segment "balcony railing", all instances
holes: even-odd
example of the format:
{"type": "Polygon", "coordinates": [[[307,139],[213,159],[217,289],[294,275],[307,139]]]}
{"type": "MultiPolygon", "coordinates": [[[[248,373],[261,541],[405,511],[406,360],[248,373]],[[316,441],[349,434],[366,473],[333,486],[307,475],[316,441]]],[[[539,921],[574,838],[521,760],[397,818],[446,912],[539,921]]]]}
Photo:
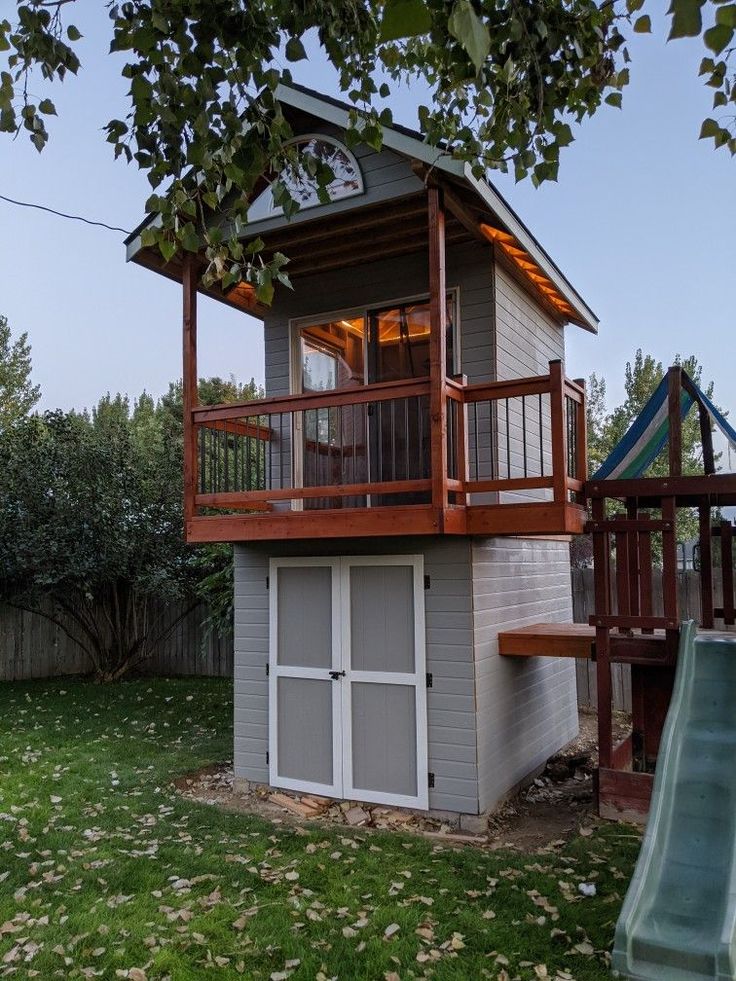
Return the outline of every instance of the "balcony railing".
{"type": "MultiPolygon", "coordinates": [[[[437,484],[432,475],[432,441],[443,422],[431,421],[431,379],[426,378],[193,409],[192,413],[197,449],[196,486],[189,487],[195,513],[234,512],[247,521],[250,512],[293,518],[312,512],[397,508],[437,509],[437,484]]],[[[586,466],[584,389],[564,377],[560,363],[554,362],[548,375],[511,381],[471,384],[449,379],[445,382],[446,404],[447,472],[442,483],[442,508],[450,512],[519,504],[574,504],[582,489],[586,466]]]]}

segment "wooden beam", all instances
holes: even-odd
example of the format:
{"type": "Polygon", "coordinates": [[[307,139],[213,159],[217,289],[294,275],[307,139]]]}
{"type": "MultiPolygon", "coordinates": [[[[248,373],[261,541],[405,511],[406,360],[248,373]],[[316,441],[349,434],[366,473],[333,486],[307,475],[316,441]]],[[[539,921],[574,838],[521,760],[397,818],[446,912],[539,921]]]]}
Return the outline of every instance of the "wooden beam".
{"type": "Polygon", "coordinates": [[[567,429],[565,417],[566,408],[564,391],[565,387],[562,363],[559,359],[549,363],[551,430],[553,488],[553,498],[558,503],[564,503],[567,499],[567,429]]]}
{"type": "Polygon", "coordinates": [[[262,233],[267,250],[287,252],[325,240],[332,240],[344,233],[352,233],[359,230],[369,235],[372,229],[389,221],[395,224],[397,218],[404,219],[419,215],[426,216],[426,202],[423,194],[419,192],[407,197],[392,200],[357,212],[353,210],[342,216],[331,214],[325,219],[306,222],[269,233],[262,233]]]}
{"type": "Polygon", "coordinates": [[[183,462],[184,516],[185,524],[193,518],[195,513],[195,497],[197,489],[197,429],[193,420],[193,412],[198,403],[197,344],[197,284],[198,278],[197,257],[188,254],[184,260],[183,275],[183,364],[182,387],[183,409],[183,462]]]}
{"type": "Polygon", "coordinates": [[[467,515],[466,520],[467,534],[474,535],[500,536],[507,535],[547,535],[578,534],[582,533],[586,516],[585,509],[574,504],[562,505],[548,501],[539,502],[478,505],[471,505],[466,509],[467,515]]]}
{"type": "Polygon", "coordinates": [[[445,219],[442,192],[436,187],[428,187],[428,209],[430,320],[430,404],[432,505],[438,511],[440,531],[444,530],[444,512],[448,505],[447,474],[447,408],[446,385],[446,343],[447,321],[446,312],[445,219]]]}
{"type": "Polygon", "coordinates": [[[266,399],[201,406],[194,411],[195,421],[200,424],[226,419],[237,419],[249,417],[369,403],[387,400],[410,398],[429,394],[429,377],[406,380],[398,380],[359,386],[355,388],[325,392],[321,391],[296,395],[275,396],[266,399]]]}
{"type": "Polygon", "coordinates": [[[711,417],[706,407],[702,401],[699,392],[687,373],[682,370],[681,375],[682,385],[696,404],[698,408],[704,470],[706,474],[715,474],[715,462],[712,437],[711,417]]]}
{"type": "Polygon", "coordinates": [[[642,823],[648,814],[654,779],[653,774],[632,772],[602,767],[598,771],[597,778],[599,815],[604,818],[642,823]]]}
{"type": "Polygon", "coordinates": [[[682,472],[682,422],[681,405],[682,383],[682,370],[680,366],[676,365],[669,368],[667,373],[668,385],[668,402],[669,434],[668,447],[670,476],[680,476],[682,472]]]}
{"type": "Polygon", "coordinates": [[[420,535],[433,535],[439,533],[436,510],[429,505],[404,505],[387,507],[310,511],[296,512],[292,511],[276,512],[269,514],[196,516],[186,523],[186,536],[188,542],[228,542],[266,540],[295,540],[302,539],[420,535]]]}
{"type": "Polygon", "coordinates": [[[595,629],[585,624],[540,623],[498,633],[499,654],[503,656],[525,657],[536,656],[548,656],[590,659],[595,636],[595,629]]]}
{"type": "Polygon", "coordinates": [[[734,573],[733,550],[733,527],[730,521],[722,521],[720,526],[721,536],[721,555],[723,598],[723,614],[724,624],[729,625],[736,623],[736,614],[734,604],[734,573]]]}
{"type": "Polygon", "coordinates": [[[709,504],[704,504],[699,509],[700,572],[701,625],[702,629],[712,629],[714,625],[713,567],[712,556],[711,511],[709,504]]]}
{"type": "Polygon", "coordinates": [[[361,497],[372,494],[396,494],[425,492],[431,490],[431,482],[427,479],[406,480],[356,483],[348,484],[306,487],[280,488],[246,491],[222,492],[198,495],[196,499],[198,504],[203,506],[227,508],[237,506],[245,507],[252,503],[319,498],[361,497]]]}
{"type": "Polygon", "coordinates": [[[674,496],[662,499],[662,519],[671,526],[662,530],[662,574],[663,608],[665,619],[672,622],[669,625],[672,630],[679,627],[679,604],[677,566],[676,503],[674,496]]]}
{"type": "Polygon", "coordinates": [[[736,495],[736,474],[718,474],[703,476],[652,477],[625,479],[613,479],[598,481],[587,481],[586,492],[591,497],[618,499],[637,497],[641,507],[646,500],[654,507],[661,502],[662,498],[674,496],[678,499],[678,505],[684,499],[697,502],[698,498],[716,500],[718,496],[729,495],[736,495]]]}

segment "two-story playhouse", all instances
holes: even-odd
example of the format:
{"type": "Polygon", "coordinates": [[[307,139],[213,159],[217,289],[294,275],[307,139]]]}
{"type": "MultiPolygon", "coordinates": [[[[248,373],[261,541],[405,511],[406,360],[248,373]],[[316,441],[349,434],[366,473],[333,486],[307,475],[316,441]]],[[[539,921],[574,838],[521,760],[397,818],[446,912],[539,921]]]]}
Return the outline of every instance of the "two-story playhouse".
{"type": "Polygon", "coordinates": [[[577,501],[585,475],[585,390],[564,375],[565,325],[596,331],[596,318],[538,242],[491,185],[472,176],[469,167],[426,145],[418,134],[399,127],[385,130],[383,150],[348,149],[342,141],[349,107],[297,86],[278,91],[299,143],[328,160],[335,174],[329,205],[321,205],[307,178],[294,187],[303,207],[289,222],[274,204],[267,184],[253,203],[247,236],[288,254],[294,291],[278,287],[272,307],[261,308],[245,285],[211,296],[264,320],[266,398],[256,403],[197,406],[196,317],[203,259],[178,257],[167,264],[134,233],[127,242],[128,258],[183,283],[183,316],[186,540],[235,542],[235,774],[240,779],[334,797],[472,814],[488,809],[577,734],[574,662],[569,659],[505,659],[498,656],[497,632],[529,623],[572,619],[568,535],[582,530],[585,512],[577,501]]]}

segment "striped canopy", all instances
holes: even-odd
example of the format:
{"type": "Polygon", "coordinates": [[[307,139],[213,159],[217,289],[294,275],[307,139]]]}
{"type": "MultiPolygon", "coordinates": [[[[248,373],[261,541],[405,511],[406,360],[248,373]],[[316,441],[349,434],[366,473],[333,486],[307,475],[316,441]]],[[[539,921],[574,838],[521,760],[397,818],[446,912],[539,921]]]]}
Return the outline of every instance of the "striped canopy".
{"type": "MultiPolygon", "coordinates": [[[[669,435],[668,380],[665,376],[637,418],[624,436],[591,479],[597,480],[634,478],[641,477],[666,445],[669,435]]],[[[697,399],[707,410],[713,422],[726,438],[732,449],[736,451],[736,432],[709,399],[692,381],[688,379],[697,399]]],[[[680,397],[681,417],[685,418],[693,404],[695,398],[683,388],[680,397]]]]}

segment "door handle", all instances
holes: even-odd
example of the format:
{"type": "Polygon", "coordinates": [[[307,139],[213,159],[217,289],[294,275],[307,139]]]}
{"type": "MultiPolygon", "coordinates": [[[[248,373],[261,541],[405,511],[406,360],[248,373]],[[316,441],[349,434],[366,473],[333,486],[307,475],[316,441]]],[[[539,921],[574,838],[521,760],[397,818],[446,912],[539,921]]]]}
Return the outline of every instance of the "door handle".
{"type": "Polygon", "coordinates": [[[346,671],[344,670],[340,671],[334,670],[328,672],[331,679],[337,681],[342,677],[346,677],[346,671]]]}

